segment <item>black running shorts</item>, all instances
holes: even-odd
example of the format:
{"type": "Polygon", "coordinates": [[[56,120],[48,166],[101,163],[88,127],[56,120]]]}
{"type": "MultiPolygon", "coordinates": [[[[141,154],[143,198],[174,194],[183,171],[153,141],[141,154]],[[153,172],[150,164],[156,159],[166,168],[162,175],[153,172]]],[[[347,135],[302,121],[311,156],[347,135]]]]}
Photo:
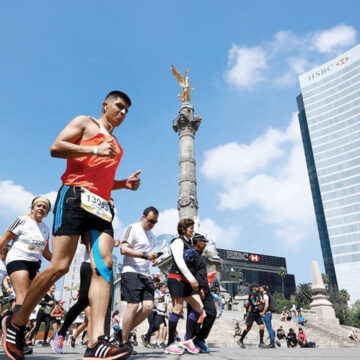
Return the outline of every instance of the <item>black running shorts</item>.
{"type": "MultiPolygon", "coordinates": [[[[88,212],[81,207],[81,194],[82,190],[81,187],[73,186],[63,185],[59,190],[55,204],[54,209],[53,235],[81,235],[90,230],[95,230],[107,233],[113,237],[113,228],[111,223],[93,214],[88,212]]],[[[114,215],[113,209],[111,209],[113,217],[114,215]]]]}
{"type": "Polygon", "coordinates": [[[132,272],[121,273],[121,296],[122,300],[128,303],[138,303],[144,300],[154,300],[154,290],[153,281],[151,277],[132,272]]]}
{"type": "Polygon", "coordinates": [[[41,261],[33,262],[34,261],[17,260],[9,262],[6,267],[9,277],[11,273],[22,270],[28,271],[30,280],[33,280],[37,274],[41,266],[41,261]]]}
{"type": "Polygon", "coordinates": [[[167,281],[168,287],[171,297],[175,297],[184,298],[191,296],[193,294],[193,290],[190,284],[190,283],[172,278],[168,278],[167,281]]]}
{"type": "Polygon", "coordinates": [[[166,328],[166,325],[165,316],[161,314],[157,313],[159,314],[156,314],[155,319],[155,329],[157,330],[159,329],[161,324],[164,323],[164,324],[166,328]]]}
{"type": "Polygon", "coordinates": [[[254,314],[250,312],[250,313],[246,320],[246,325],[248,326],[252,326],[255,321],[258,325],[260,325],[264,324],[262,316],[259,314],[254,314]]]}

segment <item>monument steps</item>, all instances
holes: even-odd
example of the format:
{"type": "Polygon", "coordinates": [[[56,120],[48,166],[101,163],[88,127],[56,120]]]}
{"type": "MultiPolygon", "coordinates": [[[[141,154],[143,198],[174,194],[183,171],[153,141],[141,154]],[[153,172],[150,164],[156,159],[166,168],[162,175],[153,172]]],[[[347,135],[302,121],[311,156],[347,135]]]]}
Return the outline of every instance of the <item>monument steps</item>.
{"type": "MultiPolygon", "coordinates": [[[[322,348],[333,348],[360,347],[360,342],[355,342],[348,339],[348,334],[351,328],[344,326],[321,326],[321,324],[314,322],[309,322],[307,327],[303,327],[305,333],[309,341],[315,342],[317,347],[322,348]]],[[[242,331],[245,327],[244,321],[240,319],[241,315],[237,312],[233,311],[224,311],[222,317],[216,320],[211,332],[207,340],[210,347],[232,347],[237,346],[236,342],[240,337],[233,338],[236,321],[239,322],[242,331]]],[[[257,324],[254,324],[252,329],[247,335],[244,341],[247,348],[257,348],[259,341],[259,328],[257,324]]],[[[299,326],[297,321],[292,321],[281,322],[278,314],[274,314],[272,322],[274,331],[282,325],[286,333],[292,327],[297,334],[299,326]]],[[[137,327],[137,334],[139,338],[141,334],[146,333],[148,328],[148,322],[145,321],[137,327]]],[[[178,325],[178,330],[180,337],[184,336],[186,323],[184,319],[180,319],[178,325]]],[[[265,328],[264,343],[269,343],[267,330],[265,328]]],[[[281,347],[287,347],[285,340],[281,340],[281,347]]]]}

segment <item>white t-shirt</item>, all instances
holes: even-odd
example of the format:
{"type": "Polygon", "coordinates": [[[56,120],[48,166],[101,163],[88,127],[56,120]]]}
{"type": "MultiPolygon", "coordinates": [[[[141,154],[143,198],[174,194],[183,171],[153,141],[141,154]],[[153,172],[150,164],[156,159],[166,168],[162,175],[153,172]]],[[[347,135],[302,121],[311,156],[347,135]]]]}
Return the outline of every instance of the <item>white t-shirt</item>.
{"type": "Polygon", "coordinates": [[[0,290],[1,288],[3,279],[7,276],[6,264],[5,263],[3,260],[0,260],[0,290]]]}
{"type": "Polygon", "coordinates": [[[20,260],[36,262],[42,259],[42,253],[50,236],[50,232],[48,226],[42,222],[38,223],[29,216],[25,215],[17,218],[11,223],[7,229],[9,231],[17,236],[13,239],[12,247],[7,255],[6,264],[8,264],[13,261],[20,260]]]}
{"type": "Polygon", "coordinates": [[[163,293],[158,289],[156,289],[154,295],[155,303],[155,307],[157,311],[160,315],[165,315],[166,311],[166,304],[165,293],[163,293]],[[159,299],[160,298],[162,299],[159,299]]]}
{"type": "MultiPolygon", "coordinates": [[[[147,231],[144,230],[140,222],[128,226],[124,233],[122,242],[127,242],[132,249],[138,251],[144,251],[148,252],[152,250],[155,240],[155,235],[151,230],[147,231]]],[[[140,258],[136,258],[124,255],[123,262],[123,266],[122,273],[130,272],[134,272],[148,276],[150,276],[150,267],[151,261],[140,258]]]]}

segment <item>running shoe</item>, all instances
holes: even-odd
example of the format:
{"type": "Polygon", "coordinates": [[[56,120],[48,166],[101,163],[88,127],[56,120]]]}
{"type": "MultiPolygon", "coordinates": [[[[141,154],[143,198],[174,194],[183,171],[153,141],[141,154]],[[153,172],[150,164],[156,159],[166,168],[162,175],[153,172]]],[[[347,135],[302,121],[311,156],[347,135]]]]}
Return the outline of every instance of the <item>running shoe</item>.
{"type": "Polygon", "coordinates": [[[164,353],[168,354],[181,355],[184,353],[184,349],[180,348],[178,344],[174,343],[165,348],[164,353]]]}
{"type": "Polygon", "coordinates": [[[210,353],[211,350],[210,349],[204,341],[200,339],[195,339],[194,342],[195,345],[199,348],[201,353],[210,353]]]}
{"type": "Polygon", "coordinates": [[[163,342],[162,341],[159,345],[160,348],[165,348],[166,346],[167,345],[163,342]]]}
{"type": "Polygon", "coordinates": [[[246,348],[242,340],[239,339],[237,342],[237,343],[241,349],[242,348],[245,349],[246,348]]]}
{"type": "Polygon", "coordinates": [[[9,359],[14,360],[24,360],[25,358],[23,352],[23,348],[25,344],[24,334],[25,328],[24,326],[20,327],[13,324],[14,315],[10,316],[5,316],[2,321],[2,328],[4,335],[4,342],[3,344],[5,353],[9,359]]]}
{"type": "Polygon", "coordinates": [[[50,345],[47,341],[43,341],[42,346],[45,347],[49,347],[50,345]]]}
{"type": "Polygon", "coordinates": [[[75,348],[76,343],[76,339],[71,335],[69,337],[71,347],[74,348],[75,348]]]}
{"type": "Polygon", "coordinates": [[[260,348],[267,348],[267,345],[265,343],[261,342],[260,342],[258,346],[260,348]]]}
{"type": "Polygon", "coordinates": [[[145,348],[154,349],[155,348],[151,343],[147,342],[145,342],[144,346],[145,348]]]}
{"type": "Polygon", "coordinates": [[[147,341],[146,343],[146,335],[144,334],[141,335],[141,340],[144,347],[146,347],[145,343],[146,345],[147,341]]]}
{"type": "Polygon", "coordinates": [[[54,340],[52,346],[53,351],[58,354],[59,354],[63,353],[64,337],[64,336],[58,334],[58,331],[56,331],[54,336],[54,340]]]}
{"type": "Polygon", "coordinates": [[[26,355],[31,355],[33,353],[33,349],[30,347],[26,345],[23,347],[23,354],[26,355]]]}
{"type": "Polygon", "coordinates": [[[199,354],[200,350],[196,347],[191,339],[190,340],[184,341],[179,343],[179,345],[185,349],[192,354],[199,354]]]}
{"type": "Polygon", "coordinates": [[[281,345],[280,341],[276,340],[275,343],[278,347],[281,347],[281,345]]]}
{"type": "Polygon", "coordinates": [[[100,336],[97,341],[92,347],[88,346],[86,349],[83,360],[107,359],[110,360],[127,359],[131,354],[131,349],[126,344],[121,347],[116,347],[112,345],[106,340],[104,336],[100,336]]]}

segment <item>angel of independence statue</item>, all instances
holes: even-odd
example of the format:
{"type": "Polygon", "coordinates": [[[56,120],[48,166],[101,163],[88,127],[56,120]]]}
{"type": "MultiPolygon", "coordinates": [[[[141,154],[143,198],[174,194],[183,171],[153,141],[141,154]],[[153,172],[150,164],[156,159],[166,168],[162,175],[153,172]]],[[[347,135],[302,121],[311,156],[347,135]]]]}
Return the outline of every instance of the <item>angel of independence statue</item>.
{"type": "Polygon", "coordinates": [[[184,76],[183,78],[182,76],[178,70],[172,65],[171,70],[176,79],[178,83],[182,88],[182,91],[178,96],[183,104],[187,104],[190,102],[191,98],[191,91],[194,91],[195,89],[190,87],[191,83],[189,78],[187,75],[190,71],[189,69],[185,69],[184,76]]]}

